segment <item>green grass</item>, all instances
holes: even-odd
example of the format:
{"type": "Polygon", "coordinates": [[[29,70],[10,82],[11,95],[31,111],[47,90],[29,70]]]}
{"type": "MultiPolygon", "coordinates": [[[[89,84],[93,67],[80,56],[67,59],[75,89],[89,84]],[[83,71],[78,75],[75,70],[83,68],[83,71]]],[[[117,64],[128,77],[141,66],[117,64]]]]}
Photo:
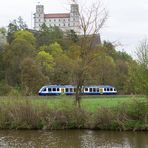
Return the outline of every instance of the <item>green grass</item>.
{"type": "MultiPolygon", "coordinates": [[[[85,97],[86,96],[82,97],[81,104],[82,108],[84,108],[89,111],[95,111],[100,107],[115,107],[125,102],[125,103],[128,102],[132,101],[135,97],[133,96],[127,96],[129,97],[125,96],[121,97],[111,96],[104,97],[104,96],[99,97],[93,96],[89,96],[85,97]]],[[[34,100],[32,101],[38,103],[43,103],[48,104],[48,106],[52,108],[57,107],[59,107],[63,105],[68,104],[69,106],[74,104],[74,97],[66,96],[60,96],[56,97],[53,97],[51,100],[51,97],[45,97],[47,98],[42,97],[34,100]]],[[[144,97],[136,97],[139,99],[144,99],[144,97]]]]}
{"type": "Polygon", "coordinates": [[[129,101],[130,98],[102,98],[96,99],[98,98],[88,99],[90,98],[83,100],[82,101],[82,107],[83,107],[90,111],[94,111],[98,109],[100,107],[114,107],[124,102],[125,102],[129,101]]]}
{"type": "MultiPolygon", "coordinates": [[[[125,103],[123,102],[127,103],[131,101],[135,98],[142,99],[144,99],[144,97],[140,96],[83,96],[81,102],[81,107],[89,111],[95,111],[100,107],[115,107],[119,105],[125,103]]],[[[43,97],[35,96],[25,97],[19,96],[17,99],[22,99],[22,100],[26,99],[31,100],[32,103],[36,105],[46,105],[50,108],[59,108],[63,106],[67,105],[67,107],[71,107],[74,103],[74,96],[51,96],[43,97]]],[[[16,98],[17,97],[0,97],[0,102],[13,102],[11,101],[16,99],[16,98]]],[[[15,101],[14,102],[15,104],[15,101]]]]}

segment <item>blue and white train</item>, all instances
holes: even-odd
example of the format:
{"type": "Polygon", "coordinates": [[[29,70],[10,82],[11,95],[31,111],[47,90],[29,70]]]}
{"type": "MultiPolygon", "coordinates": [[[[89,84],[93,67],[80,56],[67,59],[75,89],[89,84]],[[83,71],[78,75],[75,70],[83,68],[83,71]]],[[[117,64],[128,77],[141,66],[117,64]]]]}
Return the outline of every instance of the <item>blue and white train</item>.
{"type": "MultiPolygon", "coordinates": [[[[46,86],[43,86],[39,91],[39,95],[42,96],[55,95],[59,95],[63,94],[67,95],[71,95],[75,94],[76,90],[76,86],[70,85],[50,85],[46,86]]],[[[116,88],[108,85],[101,85],[99,86],[83,86],[82,89],[82,95],[113,95],[117,94],[117,92],[116,88]]]]}

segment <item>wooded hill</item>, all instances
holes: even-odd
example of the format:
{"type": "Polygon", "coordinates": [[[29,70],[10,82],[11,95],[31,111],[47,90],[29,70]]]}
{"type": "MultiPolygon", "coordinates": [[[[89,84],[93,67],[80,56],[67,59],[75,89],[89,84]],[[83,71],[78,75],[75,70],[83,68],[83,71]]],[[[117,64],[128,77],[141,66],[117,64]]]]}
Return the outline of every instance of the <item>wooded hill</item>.
{"type": "Polygon", "coordinates": [[[55,84],[70,84],[77,85],[78,82],[80,82],[80,77],[82,77],[81,81],[85,85],[112,85],[117,88],[119,94],[146,94],[148,91],[148,43],[145,41],[141,44],[137,50],[138,57],[136,61],[129,55],[125,52],[116,51],[115,47],[111,42],[105,41],[100,45],[98,41],[90,47],[90,40],[94,39],[97,35],[85,36],[79,36],[72,30],[65,33],[57,27],[48,28],[44,23],[40,31],[29,30],[26,25],[22,20],[18,20],[10,23],[7,30],[5,28],[1,28],[0,31],[2,33],[7,37],[7,43],[3,44],[0,41],[0,95],[11,95],[17,94],[30,95],[37,94],[38,90],[44,85],[55,84]]]}

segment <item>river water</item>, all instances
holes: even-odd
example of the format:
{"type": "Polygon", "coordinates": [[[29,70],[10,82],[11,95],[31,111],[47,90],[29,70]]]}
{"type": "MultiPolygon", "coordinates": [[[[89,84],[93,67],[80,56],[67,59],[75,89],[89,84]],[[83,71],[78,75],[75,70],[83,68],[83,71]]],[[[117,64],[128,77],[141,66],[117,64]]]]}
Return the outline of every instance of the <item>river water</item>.
{"type": "Polygon", "coordinates": [[[0,131],[0,148],[148,148],[148,132],[123,132],[103,131],[81,130],[69,130],[49,131],[18,131],[2,130],[4,131],[0,131]]]}

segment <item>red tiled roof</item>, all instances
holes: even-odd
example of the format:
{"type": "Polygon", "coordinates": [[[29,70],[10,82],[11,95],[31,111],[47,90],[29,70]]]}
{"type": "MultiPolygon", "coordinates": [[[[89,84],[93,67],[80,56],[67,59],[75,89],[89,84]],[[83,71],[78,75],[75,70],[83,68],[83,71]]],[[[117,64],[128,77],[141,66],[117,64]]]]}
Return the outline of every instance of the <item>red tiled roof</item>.
{"type": "Polygon", "coordinates": [[[70,13],[57,13],[53,14],[45,14],[44,17],[47,18],[70,18],[70,13]]]}

